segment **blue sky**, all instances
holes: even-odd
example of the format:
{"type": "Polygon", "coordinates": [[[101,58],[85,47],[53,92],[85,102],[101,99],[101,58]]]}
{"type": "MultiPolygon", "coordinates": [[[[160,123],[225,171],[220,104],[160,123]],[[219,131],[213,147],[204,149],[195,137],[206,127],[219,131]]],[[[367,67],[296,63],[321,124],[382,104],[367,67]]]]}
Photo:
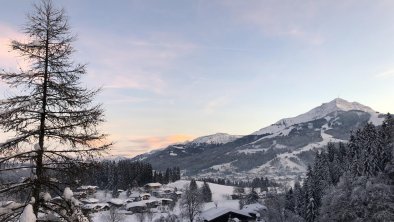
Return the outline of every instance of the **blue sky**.
{"type": "MultiPolygon", "coordinates": [[[[394,2],[390,1],[358,1],[354,0],[334,1],[273,1],[255,0],[247,1],[223,0],[177,1],[123,0],[113,1],[91,0],[55,0],[56,5],[66,8],[73,31],[77,34],[75,61],[88,63],[88,73],[83,82],[90,87],[104,87],[103,91],[97,99],[105,104],[107,122],[101,127],[111,135],[110,139],[116,142],[111,154],[130,156],[175,142],[218,132],[225,132],[233,134],[249,134],[282,118],[294,116],[305,112],[314,107],[338,97],[362,103],[382,112],[394,112],[394,2]]],[[[4,1],[0,10],[0,66],[9,69],[16,67],[17,56],[8,52],[9,39],[23,39],[19,29],[25,22],[25,16],[34,1],[4,1]]],[[[0,83],[2,92],[7,88],[0,83]]]]}

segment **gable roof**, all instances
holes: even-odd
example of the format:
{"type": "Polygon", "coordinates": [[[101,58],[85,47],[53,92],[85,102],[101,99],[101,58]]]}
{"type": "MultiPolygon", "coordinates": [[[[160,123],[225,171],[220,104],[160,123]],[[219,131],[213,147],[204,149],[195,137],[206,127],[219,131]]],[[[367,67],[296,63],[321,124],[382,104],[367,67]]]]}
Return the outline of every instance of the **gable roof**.
{"type": "Polygon", "coordinates": [[[252,217],[248,214],[242,211],[228,208],[215,208],[215,207],[201,213],[201,217],[204,219],[209,221],[214,219],[231,212],[236,214],[243,215],[243,216],[251,218],[252,217]]]}

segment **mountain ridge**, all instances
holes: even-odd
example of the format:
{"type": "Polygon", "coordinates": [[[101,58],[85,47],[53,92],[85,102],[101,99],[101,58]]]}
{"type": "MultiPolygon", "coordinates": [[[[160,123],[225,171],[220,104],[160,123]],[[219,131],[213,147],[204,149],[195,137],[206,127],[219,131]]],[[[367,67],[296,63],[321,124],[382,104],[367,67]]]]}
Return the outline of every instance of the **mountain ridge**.
{"type": "Polygon", "coordinates": [[[243,136],[237,136],[221,133],[200,137],[190,142],[171,145],[164,149],[153,153],[140,155],[134,160],[143,160],[151,163],[154,168],[163,169],[175,164],[185,171],[183,175],[205,177],[227,177],[243,179],[261,175],[276,179],[280,178],[291,179],[304,175],[308,164],[313,161],[313,153],[317,150],[321,149],[329,142],[346,142],[350,135],[350,131],[361,127],[370,121],[377,125],[381,125],[384,116],[369,107],[356,102],[350,102],[338,98],[312,109],[306,113],[290,118],[284,118],[269,126],[263,128],[251,134],[243,136]],[[221,140],[216,138],[226,138],[221,140]]]}

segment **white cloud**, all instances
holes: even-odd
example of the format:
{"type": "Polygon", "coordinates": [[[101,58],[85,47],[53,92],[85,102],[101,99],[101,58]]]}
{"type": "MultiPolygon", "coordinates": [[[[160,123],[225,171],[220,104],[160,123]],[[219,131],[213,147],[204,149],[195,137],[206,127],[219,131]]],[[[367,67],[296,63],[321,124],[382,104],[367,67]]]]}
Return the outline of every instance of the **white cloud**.
{"type": "Polygon", "coordinates": [[[220,98],[216,98],[209,101],[205,104],[204,104],[203,108],[203,112],[206,114],[210,114],[214,113],[219,109],[225,106],[229,103],[229,99],[226,97],[218,97],[220,98]]]}
{"type": "Polygon", "coordinates": [[[387,70],[386,70],[382,72],[375,75],[376,77],[381,78],[385,78],[394,77],[394,69],[389,69],[387,70]]]}
{"type": "Polygon", "coordinates": [[[320,45],[326,41],[320,32],[310,30],[310,26],[312,25],[320,11],[318,11],[326,6],[323,2],[310,1],[266,1],[254,0],[246,2],[242,1],[224,1],[222,3],[232,14],[236,22],[254,27],[266,36],[279,37],[287,37],[297,39],[313,45],[320,45]]]}

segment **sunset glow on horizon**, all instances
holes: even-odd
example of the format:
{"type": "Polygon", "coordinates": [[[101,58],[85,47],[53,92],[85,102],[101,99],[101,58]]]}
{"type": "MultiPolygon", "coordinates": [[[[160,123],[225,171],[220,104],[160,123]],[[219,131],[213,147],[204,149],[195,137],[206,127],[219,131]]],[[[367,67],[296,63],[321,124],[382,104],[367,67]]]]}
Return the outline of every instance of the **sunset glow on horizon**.
{"type": "MultiPolygon", "coordinates": [[[[130,157],[172,144],[192,140],[198,137],[221,132],[236,135],[247,135],[282,118],[295,116],[338,97],[363,104],[383,113],[394,112],[394,95],[393,91],[394,77],[394,2],[381,0],[375,1],[263,1],[253,0],[246,3],[238,0],[190,1],[173,0],[169,1],[102,1],[54,0],[57,7],[64,7],[69,17],[72,32],[77,34],[78,38],[74,45],[76,52],[72,58],[78,63],[88,63],[87,76],[83,77],[83,84],[90,88],[103,88],[96,101],[104,105],[106,120],[101,129],[110,135],[108,139],[116,143],[108,154],[130,157]]],[[[11,70],[26,66],[26,62],[12,52],[9,46],[11,39],[24,40],[22,29],[34,0],[24,1],[7,1],[0,9],[0,69],[11,70]]],[[[0,81],[1,100],[13,90],[0,81]]]]}

